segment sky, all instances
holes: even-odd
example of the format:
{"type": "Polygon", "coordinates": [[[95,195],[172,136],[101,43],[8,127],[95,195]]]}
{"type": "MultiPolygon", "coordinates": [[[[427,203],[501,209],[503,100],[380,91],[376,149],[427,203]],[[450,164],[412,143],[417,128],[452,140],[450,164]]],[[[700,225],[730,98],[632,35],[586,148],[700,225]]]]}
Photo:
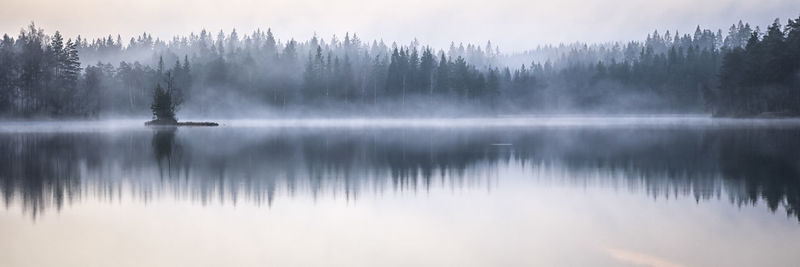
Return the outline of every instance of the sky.
{"type": "Polygon", "coordinates": [[[0,32],[16,36],[20,29],[32,21],[49,33],[59,30],[66,36],[96,37],[121,34],[124,40],[144,32],[165,39],[206,29],[215,32],[222,30],[229,32],[235,27],[239,33],[249,33],[256,29],[271,28],[279,39],[294,38],[304,40],[316,34],[327,39],[334,34],[342,38],[346,32],[357,33],[362,40],[384,39],[388,42],[408,43],[416,37],[420,43],[443,49],[453,42],[484,44],[489,40],[500,46],[503,52],[520,51],[544,44],[641,40],[654,30],[666,31],[693,32],[696,26],[726,30],[731,24],[741,20],[757,25],[766,25],[779,17],[784,25],[787,18],[800,18],[800,1],[794,0],[551,0],[495,0],[491,1],[447,0],[350,0],[328,1],[296,0],[259,1],[255,0],[137,0],[0,0],[0,32]]]}

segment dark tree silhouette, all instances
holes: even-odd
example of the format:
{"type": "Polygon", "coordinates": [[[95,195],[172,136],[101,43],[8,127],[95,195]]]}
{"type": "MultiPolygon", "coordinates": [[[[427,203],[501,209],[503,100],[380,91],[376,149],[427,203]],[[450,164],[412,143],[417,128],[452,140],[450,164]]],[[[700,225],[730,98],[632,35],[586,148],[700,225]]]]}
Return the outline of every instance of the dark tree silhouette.
{"type": "Polygon", "coordinates": [[[155,86],[153,93],[153,102],[151,108],[154,120],[165,123],[177,123],[177,120],[175,116],[175,112],[176,106],[173,102],[172,90],[171,81],[170,81],[166,90],[161,87],[160,83],[155,86]]]}
{"type": "Polygon", "coordinates": [[[5,34],[0,42],[0,115],[7,117],[51,116],[58,117],[96,116],[102,113],[147,115],[153,85],[171,80],[170,98],[174,105],[197,112],[222,112],[241,107],[261,107],[275,111],[318,111],[324,114],[331,109],[340,109],[361,115],[412,112],[429,114],[442,106],[469,107],[465,110],[483,113],[548,112],[685,113],[710,112],[720,116],[800,116],[800,78],[796,75],[800,66],[800,21],[789,19],[785,27],[776,21],[762,34],[759,28],[740,22],[731,26],[726,34],[698,27],[690,34],[654,31],[641,42],[544,46],[520,53],[502,54],[489,42],[484,46],[452,43],[448,49],[438,50],[413,42],[407,45],[362,42],[355,34],[346,34],[343,41],[335,37],[328,41],[316,36],[306,41],[281,41],[269,30],[243,34],[237,32],[212,34],[206,31],[165,41],[144,33],[123,44],[119,35],[90,40],[83,38],[66,39],[57,31],[51,37],[31,23],[16,38],[5,34]]]}

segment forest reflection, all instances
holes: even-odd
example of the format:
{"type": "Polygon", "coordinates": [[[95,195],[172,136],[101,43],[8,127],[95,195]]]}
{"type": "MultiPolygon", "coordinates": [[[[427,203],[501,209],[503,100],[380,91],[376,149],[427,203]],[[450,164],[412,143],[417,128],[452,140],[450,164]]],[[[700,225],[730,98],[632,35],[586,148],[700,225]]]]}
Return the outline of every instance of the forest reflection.
{"type": "Polygon", "coordinates": [[[752,205],[763,202],[773,212],[781,210],[799,219],[800,197],[800,129],[792,128],[629,128],[443,129],[314,129],[272,128],[243,129],[234,127],[214,129],[164,129],[112,132],[49,132],[0,134],[0,193],[6,208],[19,206],[34,218],[41,213],[85,200],[114,200],[127,196],[153,202],[165,196],[206,204],[218,202],[235,204],[242,201],[269,206],[279,199],[301,195],[315,198],[340,197],[355,201],[363,194],[394,194],[444,188],[484,187],[489,190],[506,179],[541,179],[572,186],[600,185],[645,193],[653,199],[690,197],[700,201],[726,197],[732,205],[752,205]]]}

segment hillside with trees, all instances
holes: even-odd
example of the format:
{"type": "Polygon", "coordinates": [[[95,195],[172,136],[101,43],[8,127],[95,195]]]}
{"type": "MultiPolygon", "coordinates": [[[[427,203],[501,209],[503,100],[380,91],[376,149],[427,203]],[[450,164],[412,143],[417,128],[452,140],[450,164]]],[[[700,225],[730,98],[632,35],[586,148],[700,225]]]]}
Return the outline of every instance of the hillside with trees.
{"type": "Polygon", "coordinates": [[[170,103],[183,103],[181,110],[194,114],[248,114],[252,116],[294,114],[392,115],[401,114],[431,115],[445,109],[452,115],[546,113],[711,113],[720,116],[797,115],[800,111],[800,21],[799,17],[782,26],[777,19],[763,34],[759,28],[740,22],[731,26],[727,33],[699,28],[690,34],[654,31],[643,40],[624,43],[585,44],[579,43],[542,46],[526,52],[503,54],[496,45],[452,44],[447,49],[437,49],[414,41],[408,44],[362,41],[355,33],[326,40],[316,37],[303,41],[279,39],[269,30],[240,35],[236,30],[214,34],[205,30],[169,40],[155,39],[148,33],[124,41],[120,35],[92,40],[80,37],[66,39],[58,32],[48,35],[32,23],[13,38],[5,33],[0,44],[0,116],[10,118],[51,117],[147,116],[153,103],[156,85],[170,83],[170,103]]]}

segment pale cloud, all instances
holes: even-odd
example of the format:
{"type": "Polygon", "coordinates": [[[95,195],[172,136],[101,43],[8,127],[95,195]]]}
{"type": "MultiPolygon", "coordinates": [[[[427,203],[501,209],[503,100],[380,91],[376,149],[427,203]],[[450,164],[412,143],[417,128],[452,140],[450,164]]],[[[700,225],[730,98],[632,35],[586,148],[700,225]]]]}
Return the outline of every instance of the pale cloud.
{"type": "Polygon", "coordinates": [[[705,1],[683,0],[657,1],[625,0],[597,0],[521,1],[511,0],[483,1],[460,1],[452,0],[434,1],[414,0],[398,1],[376,0],[371,1],[357,0],[327,1],[297,0],[260,1],[248,0],[215,1],[211,0],[187,0],[165,1],[84,0],[62,1],[32,0],[2,0],[0,8],[0,31],[15,34],[30,21],[34,21],[49,32],[60,30],[70,37],[79,34],[92,37],[121,34],[124,38],[146,31],[162,38],[207,29],[214,31],[237,28],[241,33],[271,27],[283,40],[292,37],[304,39],[316,33],[327,38],[334,34],[342,35],[346,32],[357,32],[364,40],[381,39],[406,43],[417,37],[421,42],[440,47],[448,45],[450,41],[484,43],[490,39],[507,50],[520,50],[540,44],[580,41],[595,42],[640,39],[655,29],[689,32],[698,24],[710,28],[725,28],[740,19],[762,26],[779,17],[783,20],[800,16],[800,1],[788,0],[719,0],[705,1]]]}

